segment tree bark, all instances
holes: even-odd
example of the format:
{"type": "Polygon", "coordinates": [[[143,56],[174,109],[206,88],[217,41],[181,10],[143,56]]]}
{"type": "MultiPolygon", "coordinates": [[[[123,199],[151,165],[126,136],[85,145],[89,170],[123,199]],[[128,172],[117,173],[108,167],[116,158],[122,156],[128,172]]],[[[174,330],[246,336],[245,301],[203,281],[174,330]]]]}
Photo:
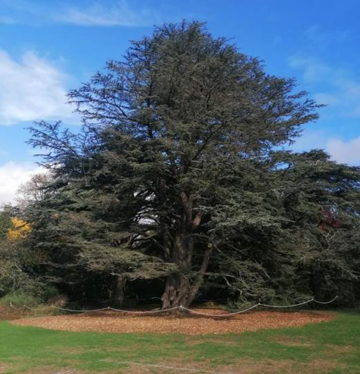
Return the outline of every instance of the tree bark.
{"type": "Polygon", "coordinates": [[[114,301],[114,305],[117,307],[121,307],[123,303],[125,294],[125,292],[126,278],[122,276],[116,276],[114,282],[113,297],[114,301]]]}
{"type": "Polygon", "coordinates": [[[166,281],[165,290],[162,297],[162,301],[163,303],[162,308],[165,309],[182,306],[185,307],[189,307],[196,297],[199,290],[202,284],[210,261],[211,253],[211,248],[209,248],[204,252],[203,260],[201,266],[191,285],[190,280],[186,276],[179,274],[173,276],[169,276],[166,281]]]}
{"type": "Polygon", "coordinates": [[[202,264],[200,270],[191,283],[190,274],[192,270],[192,261],[196,235],[193,234],[200,224],[202,219],[202,212],[198,211],[194,214],[193,204],[194,200],[192,195],[187,196],[185,192],[180,193],[180,199],[183,209],[179,224],[179,229],[175,236],[175,239],[172,248],[168,251],[171,255],[169,260],[178,266],[180,273],[167,277],[164,292],[162,298],[162,308],[167,309],[181,306],[188,307],[195,298],[202,283],[210,260],[211,248],[207,249],[204,254],[202,264]]]}
{"type": "Polygon", "coordinates": [[[165,309],[173,308],[174,307],[185,306],[189,288],[189,280],[182,275],[169,276],[166,281],[165,290],[162,297],[162,304],[163,302],[162,308],[165,309]]]}
{"type": "MultiPolygon", "coordinates": [[[[167,277],[165,286],[165,290],[162,297],[163,304],[161,308],[166,309],[183,305],[186,300],[189,287],[189,280],[186,274],[179,273],[167,277]]],[[[177,233],[171,253],[171,261],[177,265],[178,265],[180,271],[185,272],[190,269],[193,249],[193,238],[187,237],[182,233],[177,233]]]]}
{"type": "Polygon", "coordinates": [[[196,297],[197,294],[202,284],[210,261],[211,253],[211,248],[208,247],[204,254],[202,264],[196,279],[195,280],[189,292],[186,302],[186,306],[189,307],[196,297]]]}

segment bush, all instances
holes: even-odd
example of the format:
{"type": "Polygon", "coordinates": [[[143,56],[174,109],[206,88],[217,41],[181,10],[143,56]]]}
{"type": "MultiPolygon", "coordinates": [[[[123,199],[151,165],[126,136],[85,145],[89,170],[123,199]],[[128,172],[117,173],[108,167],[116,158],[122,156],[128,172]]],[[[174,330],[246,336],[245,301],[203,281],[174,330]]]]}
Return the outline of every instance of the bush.
{"type": "Polygon", "coordinates": [[[58,291],[54,286],[50,286],[40,282],[30,282],[27,287],[20,290],[16,290],[8,293],[0,299],[0,302],[4,305],[9,305],[10,301],[15,307],[29,306],[27,307],[34,307],[40,304],[44,304],[50,300],[55,298],[59,295],[58,291]]]}
{"type": "Polygon", "coordinates": [[[42,300],[38,298],[31,294],[20,291],[17,291],[10,293],[0,299],[0,303],[5,306],[9,306],[11,302],[14,307],[19,308],[23,307],[24,305],[30,307],[34,307],[38,306],[41,302],[42,300]]]}

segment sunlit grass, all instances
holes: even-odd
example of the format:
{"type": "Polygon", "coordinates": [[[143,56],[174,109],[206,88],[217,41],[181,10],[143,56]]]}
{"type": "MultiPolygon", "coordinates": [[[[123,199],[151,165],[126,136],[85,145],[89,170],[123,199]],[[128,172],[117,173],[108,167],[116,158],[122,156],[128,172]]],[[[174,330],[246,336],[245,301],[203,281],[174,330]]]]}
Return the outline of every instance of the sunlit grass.
{"type": "MultiPolygon", "coordinates": [[[[241,372],[241,368],[247,367],[247,372],[262,373],[268,372],[291,373],[360,373],[360,313],[337,313],[335,319],[330,322],[309,325],[304,327],[262,331],[239,334],[196,336],[189,336],[178,334],[166,335],[144,334],[109,334],[64,332],[12,325],[8,322],[0,322],[0,373],[24,373],[28,372],[55,373],[59,368],[73,369],[75,373],[106,372],[126,373],[131,372],[131,365],[123,362],[167,365],[205,370],[241,372]]],[[[149,372],[175,372],[175,370],[166,371],[151,367],[149,372]]]]}

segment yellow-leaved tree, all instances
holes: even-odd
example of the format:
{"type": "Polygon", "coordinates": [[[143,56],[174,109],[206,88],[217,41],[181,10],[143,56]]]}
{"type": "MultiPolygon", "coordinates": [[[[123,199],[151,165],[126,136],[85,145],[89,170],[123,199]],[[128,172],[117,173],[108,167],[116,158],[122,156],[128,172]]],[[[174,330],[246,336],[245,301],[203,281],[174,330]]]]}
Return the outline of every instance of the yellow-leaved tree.
{"type": "Polygon", "coordinates": [[[17,240],[25,237],[31,230],[31,225],[18,218],[14,217],[11,220],[12,227],[8,229],[7,234],[7,238],[10,240],[17,240]]]}

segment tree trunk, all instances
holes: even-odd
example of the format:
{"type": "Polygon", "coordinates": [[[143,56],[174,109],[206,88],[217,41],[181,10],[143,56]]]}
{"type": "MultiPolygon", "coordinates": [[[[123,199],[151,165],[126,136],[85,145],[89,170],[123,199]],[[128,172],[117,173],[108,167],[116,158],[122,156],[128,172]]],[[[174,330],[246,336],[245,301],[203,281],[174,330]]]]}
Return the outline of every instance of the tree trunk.
{"type": "Polygon", "coordinates": [[[189,278],[181,274],[177,274],[173,276],[169,276],[166,281],[165,290],[162,297],[162,301],[163,303],[162,308],[165,309],[182,306],[185,307],[189,307],[196,297],[199,290],[201,286],[209,264],[211,255],[211,248],[209,248],[204,252],[203,260],[201,266],[192,283],[191,284],[189,278]]]}
{"type": "Polygon", "coordinates": [[[200,269],[194,282],[193,283],[188,295],[186,302],[186,306],[189,307],[196,297],[197,294],[202,284],[210,261],[211,251],[211,247],[208,247],[204,254],[202,264],[200,269]]]}
{"type": "Polygon", "coordinates": [[[172,276],[169,276],[166,281],[165,290],[162,297],[162,304],[163,302],[162,308],[165,309],[173,308],[174,307],[185,306],[189,288],[189,282],[187,278],[182,275],[176,275],[172,276]]]}
{"type": "Polygon", "coordinates": [[[205,251],[202,264],[199,272],[191,284],[189,276],[192,270],[192,260],[195,242],[195,235],[194,233],[200,224],[202,219],[202,212],[198,211],[194,215],[193,206],[194,199],[192,195],[187,196],[183,191],[180,195],[183,208],[183,212],[179,224],[179,230],[175,236],[175,241],[169,252],[172,256],[168,259],[178,266],[180,273],[167,277],[164,292],[162,298],[162,308],[166,309],[183,306],[188,307],[195,298],[198,291],[201,285],[209,263],[211,248],[205,251]]]}
{"type": "Polygon", "coordinates": [[[114,282],[113,297],[114,301],[114,305],[117,307],[121,307],[123,303],[125,294],[125,292],[126,278],[122,276],[116,276],[114,282]]]}
{"type": "MultiPolygon", "coordinates": [[[[184,274],[180,273],[167,277],[165,288],[162,298],[163,303],[162,308],[165,309],[176,307],[183,305],[187,297],[189,286],[189,282],[188,277],[184,274]]],[[[172,255],[171,261],[177,265],[178,265],[180,271],[185,272],[190,269],[193,249],[193,239],[189,237],[187,238],[183,233],[178,233],[176,237],[175,242],[171,251],[172,255]]]]}

